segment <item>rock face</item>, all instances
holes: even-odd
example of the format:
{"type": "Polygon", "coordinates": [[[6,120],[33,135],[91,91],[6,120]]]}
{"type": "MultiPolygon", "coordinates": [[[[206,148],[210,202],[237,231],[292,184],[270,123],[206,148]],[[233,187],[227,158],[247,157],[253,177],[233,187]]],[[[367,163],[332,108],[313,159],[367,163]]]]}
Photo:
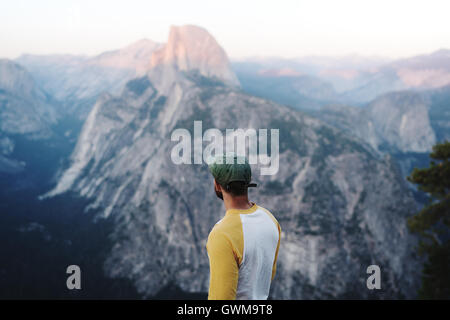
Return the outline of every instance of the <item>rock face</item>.
{"type": "Polygon", "coordinates": [[[53,106],[45,93],[37,87],[33,79],[25,69],[17,64],[9,60],[1,59],[0,62],[0,172],[14,173],[20,171],[24,165],[9,157],[13,153],[15,145],[14,141],[17,136],[21,136],[32,140],[49,138],[52,134],[50,126],[56,122],[58,118],[58,114],[54,105],[53,106]]]}
{"type": "Polygon", "coordinates": [[[108,67],[109,68],[116,68],[134,70],[138,75],[146,72],[149,68],[151,57],[154,51],[162,47],[162,44],[153,41],[148,39],[142,39],[122,49],[106,52],[92,58],[87,61],[88,65],[108,67]]]}
{"type": "Polygon", "coordinates": [[[430,124],[428,113],[429,106],[420,94],[408,92],[397,92],[384,95],[378,98],[369,105],[370,118],[372,119],[376,129],[388,144],[395,147],[399,150],[405,152],[428,152],[435,143],[436,139],[434,132],[430,124]]]}
{"type": "Polygon", "coordinates": [[[151,59],[151,67],[155,67],[159,65],[167,65],[175,68],[180,71],[184,71],[197,70],[200,75],[210,78],[216,78],[230,86],[239,87],[239,82],[236,76],[231,69],[226,52],[221,48],[217,42],[205,29],[196,26],[188,25],[183,26],[171,26],[169,37],[167,44],[162,48],[154,53],[151,59]]]}
{"type": "Polygon", "coordinates": [[[33,55],[23,55],[16,61],[25,66],[48,93],[63,104],[62,109],[69,114],[73,114],[82,119],[86,117],[99,95],[104,92],[119,92],[127,81],[148,70],[152,53],[162,45],[147,39],[143,39],[122,49],[103,53],[93,57],[62,55],[49,55],[45,56],[33,55]]]}
{"type": "Polygon", "coordinates": [[[370,145],[374,149],[380,151],[398,152],[405,153],[411,152],[420,153],[429,152],[436,141],[436,136],[430,122],[429,111],[430,107],[429,100],[419,93],[406,91],[402,92],[396,92],[383,95],[371,102],[367,107],[363,108],[339,106],[330,106],[316,114],[323,120],[337,127],[345,130],[353,134],[370,145]]]}
{"type": "MultiPolygon", "coordinates": [[[[105,270],[111,277],[126,277],[133,280],[138,290],[146,296],[152,296],[168,284],[174,283],[187,292],[204,292],[208,290],[209,272],[205,245],[209,231],[224,214],[223,203],[214,195],[212,179],[205,165],[175,165],[171,160],[171,151],[176,142],[171,142],[171,134],[175,128],[185,128],[192,132],[194,120],[201,120],[203,129],[218,128],[224,133],[226,128],[280,129],[280,170],[275,176],[260,176],[258,167],[252,168],[259,187],[249,192],[252,200],[272,211],[280,223],[283,231],[279,255],[278,272],[272,286],[271,297],[279,299],[343,298],[381,298],[414,297],[420,266],[412,254],[415,241],[407,232],[406,217],[415,212],[416,206],[396,167],[389,158],[380,158],[369,148],[336,129],[316,119],[272,102],[245,94],[226,84],[216,74],[211,79],[204,76],[214,74],[189,66],[189,72],[172,64],[156,63],[153,67],[147,75],[128,82],[120,97],[105,95],[99,98],[86,121],[72,156],[72,163],[62,175],[56,187],[45,196],[73,191],[94,201],[89,207],[100,209],[104,218],[111,219],[115,225],[112,237],[115,243],[105,263],[105,270]],[[382,268],[382,291],[374,292],[366,288],[366,268],[373,263],[382,268]]],[[[207,61],[195,61],[197,66],[207,66],[211,62],[205,57],[207,61]]],[[[195,30],[193,40],[205,30],[195,30]]],[[[191,57],[198,53],[185,52],[182,56],[191,57]]],[[[178,37],[179,32],[172,29],[171,37],[178,37]]],[[[184,35],[194,27],[182,30],[184,35]]]]}
{"type": "Polygon", "coordinates": [[[446,140],[450,142],[450,85],[445,87],[434,90],[430,90],[426,95],[426,99],[430,102],[430,108],[429,112],[430,122],[436,134],[437,141],[442,142],[446,140]]]}
{"type": "Polygon", "coordinates": [[[48,134],[48,125],[57,121],[57,113],[54,107],[48,101],[46,94],[37,87],[32,77],[24,68],[9,60],[3,59],[0,62],[0,98],[1,103],[0,113],[1,119],[0,126],[0,130],[5,133],[16,134],[25,134],[44,135],[48,134]]]}

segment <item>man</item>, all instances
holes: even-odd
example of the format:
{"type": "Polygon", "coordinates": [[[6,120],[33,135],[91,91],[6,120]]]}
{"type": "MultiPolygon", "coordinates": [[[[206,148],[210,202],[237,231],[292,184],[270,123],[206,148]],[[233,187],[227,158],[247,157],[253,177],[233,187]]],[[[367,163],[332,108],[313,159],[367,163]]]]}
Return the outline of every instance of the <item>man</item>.
{"type": "Polygon", "coordinates": [[[275,276],[278,251],[280,243],[281,229],[277,221],[269,211],[249,201],[248,196],[248,187],[257,187],[251,183],[251,169],[246,158],[242,157],[239,162],[237,156],[222,155],[209,162],[209,168],[214,178],[214,187],[216,195],[225,203],[226,215],[213,228],[208,237],[207,248],[210,266],[210,283],[208,299],[220,300],[243,299],[255,299],[262,300],[268,298],[271,282],[275,276]]]}

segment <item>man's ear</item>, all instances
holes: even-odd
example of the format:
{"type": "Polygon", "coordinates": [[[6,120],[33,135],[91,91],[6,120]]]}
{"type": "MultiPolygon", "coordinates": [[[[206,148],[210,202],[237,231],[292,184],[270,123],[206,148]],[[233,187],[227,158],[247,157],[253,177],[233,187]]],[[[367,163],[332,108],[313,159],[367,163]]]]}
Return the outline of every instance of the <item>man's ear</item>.
{"type": "Polygon", "coordinates": [[[221,188],[220,184],[214,179],[214,186],[216,190],[221,191],[222,191],[221,188]]]}

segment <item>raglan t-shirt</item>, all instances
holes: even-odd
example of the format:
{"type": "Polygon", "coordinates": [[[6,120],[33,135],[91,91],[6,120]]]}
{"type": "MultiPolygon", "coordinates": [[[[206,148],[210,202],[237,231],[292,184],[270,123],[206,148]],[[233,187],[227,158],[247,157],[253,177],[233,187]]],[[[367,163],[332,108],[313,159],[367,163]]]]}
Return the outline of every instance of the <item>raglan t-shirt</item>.
{"type": "Polygon", "coordinates": [[[253,203],[250,209],[232,209],[227,211],[224,217],[213,228],[209,235],[207,243],[207,250],[210,266],[210,282],[208,300],[254,299],[263,300],[268,298],[271,282],[275,276],[277,259],[280,242],[281,230],[279,223],[269,211],[253,203]]]}

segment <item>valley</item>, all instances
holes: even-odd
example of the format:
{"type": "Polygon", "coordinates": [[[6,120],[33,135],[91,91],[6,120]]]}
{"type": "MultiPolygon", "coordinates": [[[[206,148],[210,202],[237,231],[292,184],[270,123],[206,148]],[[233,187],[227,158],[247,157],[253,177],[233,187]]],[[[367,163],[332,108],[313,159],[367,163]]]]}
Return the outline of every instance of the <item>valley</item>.
{"type": "Polygon", "coordinates": [[[208,287],[208,262],[205,249],[208,232],[224,213],[221,204],[216,198],[206,166],[201,162],[175,164],[170,157],[175,142],[170,137],[176,129],[183,129],[194,137],[191,146],[207,147],[206,141],[195,140],[195,121],[201,121],[203,130],[214,128],[224,132],[229,128],[279,130],[279,169],[275,175],[261,175],[258,164],[253,169],[258,188],[249,194],[254,201],[274,212],[282,227],[283,235],[277,276],[271,290],[272,299],[383,299],[414,298],[420,283],[421,260],[416,253],[417,238],[408,232],[406,222],[427,200],[405,180],[414,167],[428,165],[428,154],[435,143],[450,138],[449,89],[446,76],[450,58],[447,50],[400,61],[373,59],[336,60],[312,58],[295,61],[230,61],[225,51],[206,29],[192,25],[172,26],[166,44],[144,39],[124,48],[92,57],[23,55],[14,61],[0,61],[0,244],[0,296],[7,298],[95,298],[130,299],[205,298],[208,287]],[[80,265],[84,280],[82,291],[67,291],[65,268],[72,264],[80,265]],[[366,287],[366,268],[373,264],[382,265],[383,285],[380,291],[368,291],[366,287]],[[424,75],[423,68],[441,70],[424,75]]]}

